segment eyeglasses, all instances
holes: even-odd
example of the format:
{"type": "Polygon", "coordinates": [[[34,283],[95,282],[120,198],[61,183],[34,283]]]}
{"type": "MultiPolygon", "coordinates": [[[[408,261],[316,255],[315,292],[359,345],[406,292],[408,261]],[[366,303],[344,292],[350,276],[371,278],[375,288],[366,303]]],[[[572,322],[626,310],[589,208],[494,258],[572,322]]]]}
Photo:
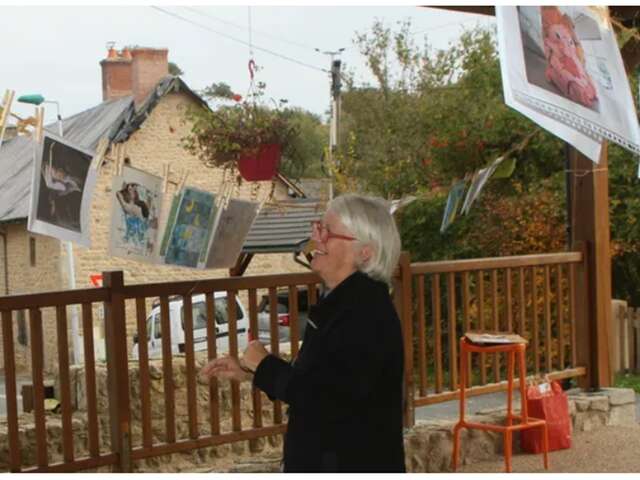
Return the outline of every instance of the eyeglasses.
{"type": "Polygon", "coordinates": [[[312,230],[312,235],[317,236],[321,242],[326,243],[329,239],[333,238],[340,239],[348,241],[354,241],[358,240],[355,237],[332,233],[326,225],[323,225],[321,221],[316,220],[311,222],[312,230]]]}

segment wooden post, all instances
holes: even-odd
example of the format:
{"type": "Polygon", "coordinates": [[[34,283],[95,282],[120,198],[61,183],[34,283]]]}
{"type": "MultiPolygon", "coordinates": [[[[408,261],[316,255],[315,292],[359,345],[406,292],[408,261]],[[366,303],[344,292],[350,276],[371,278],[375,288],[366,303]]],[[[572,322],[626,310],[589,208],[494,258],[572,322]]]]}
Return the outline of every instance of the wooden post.
{"type": "Polygon", "coordinates": [[[414,380],[413,375],[414,371],[413,358],[413,326],[412,303],[412,280],[410,266],[410,254],[405,251],[401,253],[399,261],[399,275],[394,277],[393,284],[394,303],[401,322],[404,346],[404,406],[403,421],[405,428],[411,428],[415,423],[414,392],[414,380]]]}
{"type": "Polygon", "coordinates": [[[610,386],[613,382],[613,377],[609,353],[609,340],[611,333],[611,272],[608,173],[608,162],[607,143],[603,142],[600,161],[597,165],[573,148],[570,149],[572,204],[571,249],[581,249],[585,255],[584,268],[579,268],[576,285],[576,314],[577,358],[579,365],[587,366],[587,376],[581,380],[581,387],[589,389],[597,389],[610,386]]]}
{"type": "Polygon", "coordinates": [[[109,410],[111,434],[111,444],[113,452],[119,454],[119,461],[114,467],[121,472],[131,472],[130,413],[129,384],[125,308],[123,292],[124,283],[122,270],[112,272],[103,272],[103,286],[110,289],[110,301],[105,302],[105,325],[107,370],[107,376],[109,392],[109,410]]]}

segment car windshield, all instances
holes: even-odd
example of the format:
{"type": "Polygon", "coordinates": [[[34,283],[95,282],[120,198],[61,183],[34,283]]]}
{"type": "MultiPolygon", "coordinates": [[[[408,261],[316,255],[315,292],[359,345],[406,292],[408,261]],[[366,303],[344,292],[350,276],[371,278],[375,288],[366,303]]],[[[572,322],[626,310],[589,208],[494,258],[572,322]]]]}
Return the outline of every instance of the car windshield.
{"type": "MultiPolygon", "coordinates": [[[[207,328],[207,311],[206,302],[202,301],[192,303],[192,310],[193,326],[194,330],[207,328]]],[[[215,298],[215,312],[216,324],[221,325],[228,323],[227,297],[215,298]]],[[[239,320],[243,318],[243,312],[239,303],[236,298],[236,319],[239,320]]],[[[181,322],[184,329],[184,309],[181,305],[180,311],[181,315],[181,322]]]]}

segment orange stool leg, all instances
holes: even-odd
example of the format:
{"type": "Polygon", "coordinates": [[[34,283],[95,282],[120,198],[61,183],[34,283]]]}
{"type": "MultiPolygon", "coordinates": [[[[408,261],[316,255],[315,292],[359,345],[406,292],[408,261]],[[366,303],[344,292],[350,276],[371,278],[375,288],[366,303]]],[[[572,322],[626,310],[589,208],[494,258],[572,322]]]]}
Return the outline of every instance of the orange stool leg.
{"type": "Polygon", "coordinates": [[[453,434],[453,448],[451,468],[454,473],[457,469],[457,462],[459,453],[460,441],[460,431],[463,426],[461,423],[457,423],[454,427],[453,434]]]}
{"type": "Polygon", "coordinates": [[[543,427],[543,451],[544,467],[547,471],[549,467],[548,458],[548,430],[546,422],[545,422],[542,427],[543,427]]]}
{"type": "Polygon", "coordinates": [[[512,471],[511,465],[512,449],[512,434],[511,430],[507,428],[504,433],[504,446],[505,466],[505,470],[508,474],[512,471]]]}
{"type": "Polygon", "coordinates": [[[526,362],[525,355],[526,347],[523,345],[518,345],[519,378],[520,385],[519,386],[520,390],[521,402],[521,415],[523,424],[528,422],[528,411],[526,397],[526,362]]]}
{"type": "Polygon", "coordinates": [[[508,402],[507,409],[507,418],[506,420],[507,426],[511,426],[513,418],[513,382],[514,366],[515,356],[513,351],[509,351],[507,354],[507,380],[508,384],[507,395],[508,402]]]}

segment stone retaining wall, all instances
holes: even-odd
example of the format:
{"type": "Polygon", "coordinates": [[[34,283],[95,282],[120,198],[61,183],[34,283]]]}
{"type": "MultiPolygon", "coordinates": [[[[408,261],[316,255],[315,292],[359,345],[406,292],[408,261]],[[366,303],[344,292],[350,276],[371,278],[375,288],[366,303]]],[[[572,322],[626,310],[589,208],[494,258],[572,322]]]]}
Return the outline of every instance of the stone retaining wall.
{"type": "MultiPolygon", "coordinates": [[[[194,451],[149,458],[134,462],[134,471],[165,472],[194,471],[201,469],[229,469],[236,460],[260,453],[280,453],[282,444],[281,434],[269,437],[198,449],[194,451]]],[[[83,368],[73,368],[71,372],[73,416],[74,456],[78,458],[88,455],[88,436],[85,374],[83,368]]],[[[153,444],[165,442],[165,422],[164,379],[161,360],[150,360],[151,421],[153,444]]],[[[175,410],[176,440],[189,439],[187,403],[186,369],[184,355],[173,358],[173,375],[175,410]]],[[[106,364],[96,364],[97,408],[101,451],[108,452],[110,444],[106,364]]],[[[129,373],[131,412],[131,443],[134,448],[142,446],[141,398],[138,362],[129,362],[129,373]]],[[[33,413],[22,413],[19,417],[19,435],[24,467],[35,464],[35,426],[33,413]]],[[[48,453],[48,460],[50,464],[62,461],[62,439],[61,414],[47,412],[46,418],[48,453]]],[[[198,380],[196,386],[198,428],[201,436],[210,435],[209,384],[198,380]]],[[[231,433],[231,398],[230,383],[225,381],[219,384],[220,433],[231,433]]],[[[242,427],[246,430],[253,426],[252,386],[245,382],[240,387],[242,427]]],[[[0,420],[0,471],[8,471],[8,442],[6,417],[0,420]]],[[[273,425],[273,403],[262,393],[262,417],[264,426],[273,425]]],[[[204,353],[197,353],[196,358],[196,370],[200,369],[206,361],[204,353]]],[[[58,396],[59,388],[57,384],[55,390],[58,396]]],[[[110,471],[108,467],[100,471],[110,471]]]]}
{"type": "MultiPolygon", "coordinates": [[[[573,431],[590,431],[606,426],[625,426],[636,422],[635,392],[631,389],[607,388],[597,392],[583,392],[577,389],[567,391],[572,422],[573,431]]],[[[420,421],[405,434],[406,465],[409,472],[451,472],[451,457],[453,445],[453,428],[457,419],[432,421],[420,421]]],[[[498,433],[463,429],[461,433],[460,464],[464,465],[491,459],[503,453],[503,435],[498,433]]],[[[467,417],[467,420],[488,423],[504,423],[506,412],[505,408],[480,411],[475,415],[467,417]]],[[[513,454],[520,452],[520,436],[518,432],[514,436],[513,454]]]]}

